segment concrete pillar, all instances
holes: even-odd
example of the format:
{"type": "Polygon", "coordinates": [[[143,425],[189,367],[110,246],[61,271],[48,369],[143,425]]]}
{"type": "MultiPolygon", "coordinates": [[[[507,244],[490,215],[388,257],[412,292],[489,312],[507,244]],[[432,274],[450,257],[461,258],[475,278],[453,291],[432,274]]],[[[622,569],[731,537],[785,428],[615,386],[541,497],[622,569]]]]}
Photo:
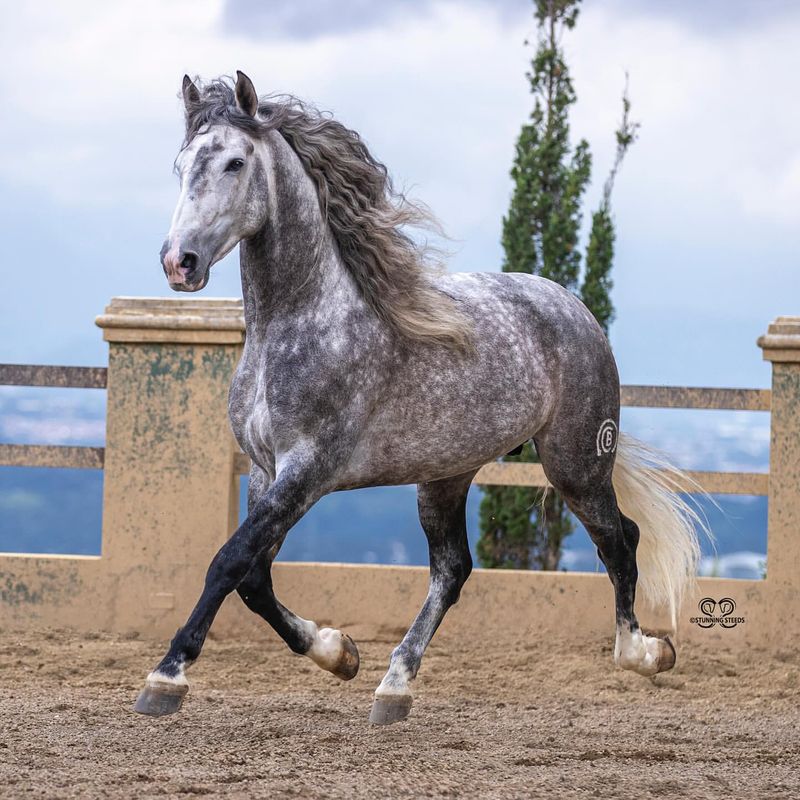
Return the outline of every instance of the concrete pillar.
{"type": "Polygon", "coordinates": [[[758,339],[765,360],[772,362],[772,396],[767,558],[767,584],[770,613],[770,628],[773,635],[796,636],[800,634],[800,316],[783,316],[776,319],[769,327],[767,333],[758,339]]]}
{"type": "Polygon", "coordinates": [[[104,613],[112,630],[147,630],[156,635],[170,635],[185,618],[200,592],[207,564],[237,523],[238,484],[233,472],[233,457],[237,448],[228,424],[227,399],[232,375],[239,358],[244,337],[242,308],[239,300],[195,298],[177,299],[118,297],[96,321],[109,345],[102,557],[109,583],[104,613]]]}

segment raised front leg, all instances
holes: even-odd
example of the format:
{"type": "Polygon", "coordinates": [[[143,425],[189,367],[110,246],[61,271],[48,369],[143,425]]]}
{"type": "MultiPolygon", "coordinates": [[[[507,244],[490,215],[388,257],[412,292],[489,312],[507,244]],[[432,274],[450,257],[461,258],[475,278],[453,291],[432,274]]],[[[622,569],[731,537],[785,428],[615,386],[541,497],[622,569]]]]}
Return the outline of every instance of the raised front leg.
{"type": "Polygon", "coordinates": [[[393,652],[388,670],[376,691],[369,721],[375,724],[387,724],[406,718],[414,701],[409,684],[416,676],[426,649],[449,608],[457,601],[462,587],[471,572],[472,564],[467,538],[465,513],[466,497],[475,471],[449,479],[418,485],[418,503],[420,520],[428,539],[430,559],[430,581],[428,594],[423,606],[403,640],[393,652]]]}
{"type": "Polygon", "coordinates": [[[209,629],[225,597],[240,585],[258,560],[262,561],[272,549],[281,542],[289,529],[324,492],[319,466],[309,461],[289,462],[261,499],[257,501],[246,519],[213,559],[206,576],[204,589],[198,602],[185,625],[178,630],[166,655],[148,678],[133,710],[157,716],[178,711],[188,688],[185,671],[199,656],[209,629]]]}
{"type": "MultiPolygon", "coordinates": [[[[282,605],[274,593],[271,575],[271,567],[282,543],[282,539],[273,545],[265,556],[256,560],[245,578],[237,588],[237,592],[250,610],[263,618],[286,643],[294,653],[305,655],[323,669],[329,671],[342,680],[352,679],[357,674],[359,666],[359,654],[356,645],[348,635],[331,628],[319,628],[313,621],[304,619],[282,605]]],[[[269,478],[261,468],[254,464],[251,468],[248,490],[248,513],[252,512],[258,502],[269,489],[269,478]]]]}
{"type": "Polygon", "coordinates": [[[316,623],[298,616],[281,604],[274,594],[271,576],[272,558],[258,559],[236,590],[250,610],[259,615],[272,626],[294,653],[307,656],[319,666],[342,680],[350,680],[357,674],[360,662],[358,650],[350,636],[332,628],[319,628],[316,623]]]}

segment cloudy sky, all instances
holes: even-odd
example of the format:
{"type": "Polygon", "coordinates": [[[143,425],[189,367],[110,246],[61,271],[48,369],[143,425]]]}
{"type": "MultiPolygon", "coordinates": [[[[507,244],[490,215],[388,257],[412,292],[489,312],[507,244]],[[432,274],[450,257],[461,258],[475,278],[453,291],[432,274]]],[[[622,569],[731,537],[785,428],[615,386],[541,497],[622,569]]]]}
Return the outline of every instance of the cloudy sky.
{"type": "MultiPolygon", "coordinates": [[[[209,77],[244,69],[262,93],[285,90],[317,103],[360,132],[397,178],[437,212],[454,241],[453,270],[497,270],[501,264],[500,225],[510,194],[509,170],[517,131],[532,107],[524,74],[531,52],[522,42],[536,33],[528,0],[337,0],[190,0],[31,2],[2,1],[0,93],[0,225],[4,255],[0,269],[0,361],[102,364],[107,356],[93,320],[112,295],[168,295],[157,256],[178,192],[171,165],[183,132],[178,90],[184,72],[209,77]]],[[[588,199],[593,206],[611,159],[620,92],[628,70],[634,117],[642,122],[641,135],[623,167],[614,199],[619,248],[614,272],[617,319],[611,335],[625,383],[766,386],[770,376],[753,341],[777,314],[800,314],[800,104],[796,102],[800,59],[800,2],[589,0],[566,44],[579,98],[572,120],[574,135],[588,138],[595,156],[596,180],[588,199]]],[[[206,295],[233,296],[239,292],[237,264],[231,257],[216,266],[206,295]]]]}

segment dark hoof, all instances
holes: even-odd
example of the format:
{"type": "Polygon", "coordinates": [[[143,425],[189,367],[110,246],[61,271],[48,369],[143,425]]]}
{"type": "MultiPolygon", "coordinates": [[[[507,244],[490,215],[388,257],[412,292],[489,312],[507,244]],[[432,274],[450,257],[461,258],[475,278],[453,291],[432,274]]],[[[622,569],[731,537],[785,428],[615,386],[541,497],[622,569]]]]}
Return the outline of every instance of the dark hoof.
{"type": "Polygon", "coordinates": [[[404,694],[400,695],[394,695],[376,696],[374,700],[369,719],[370,723],[376,725],[385,725],[400,721],[406,718],[409,714],[412,705],[413,699],[410,694],[404,694]]]}
{"type": "Polygon", "coordinates": [[[137,713],[157,717],[175,713],[180,710],[184,698],[188,690],[188,685],[180,685],[165,683],[158,684],[147,684],[138,697],[133,709],[137,713]]]}
{"type": "Polygon", "coordinates": [[[659,655],[657,663],[657,672],[664,672],[670,670],[675,666],[677,654],[674,646],[669,636],[665,636],[660,642],[659,655]]]}
{"type": "Polygon", "coordinates": [[[342,643],[343,647],[341,656],[337,664],[331,671],[336,677],[342,680],[352,680],[357,674],[359,669],[360,661],[359,653],[356,645],[352,638],[346,634],[342,634],[342,643]]]}

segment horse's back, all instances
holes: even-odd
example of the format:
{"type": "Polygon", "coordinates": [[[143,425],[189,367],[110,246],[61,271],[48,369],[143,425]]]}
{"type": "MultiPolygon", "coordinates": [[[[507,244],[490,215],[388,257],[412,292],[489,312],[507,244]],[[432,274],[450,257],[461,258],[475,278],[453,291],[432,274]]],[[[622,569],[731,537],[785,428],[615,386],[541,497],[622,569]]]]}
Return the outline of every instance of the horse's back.
{"type": "Polygon", "coordinates": [[[421,482],[464,472],[502,455],[533,436],[549,422],[566,396],[580,391],[582,380],[617,385],[614,363],[605,336],[591,314],[575,296],[551,281],[523,274],[465,273],[443,275],[436,280],[437,287],[455,300],[459,309],[473,322],[475,351],[461,356],[442,346],[410,348],[405,358],[387,367],[390,377],[354,455],[345,484],[360,484],[369,473],[369,483],[421,482]]]}
{"type": "Polygon", "coordinates": [[[574,294],[557,283],[542,277],[523,273],[450,273],[438,277],[436,284],[438,288],[457,300],[462,310],[472,318],[478,335],[486,328],[500,328],[521,346],[533,345],[538,349],[552,347],[568,354],[573,344],[594,344],[599,350],[610,352],[605,335],[590,311],[574,294]]]}
{"type": "Polygon", "coordinates": [[[442,276],[438,282],[441,289],[456,299],[462,308],[473,320],[479,357],[477,367],[489,358],[496,367],[502,365],[513,374],[519,369],[524,370],[517,378],[535,386],[547,387],[551,405],[560,393],[598,382],[605,384],[618,382],[616,366],[607,337],[587,307],[570,291],[548,279],[522,273],[458,273],[442,276]]]}

